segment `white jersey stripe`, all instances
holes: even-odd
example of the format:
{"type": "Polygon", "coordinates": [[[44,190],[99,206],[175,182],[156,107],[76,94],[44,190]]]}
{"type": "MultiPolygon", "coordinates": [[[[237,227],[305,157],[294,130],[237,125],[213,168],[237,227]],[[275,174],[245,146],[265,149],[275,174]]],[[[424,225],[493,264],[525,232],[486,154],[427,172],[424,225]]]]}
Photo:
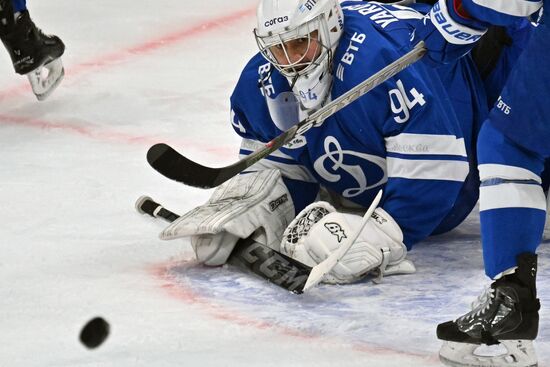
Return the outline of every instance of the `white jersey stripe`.
{"type": "Polygon", "coordinates": [[[466,157],[466,152],[464,140],[463,138],[457,139],[455,136],[445,135],[415,134],[403,133],[398,135],[391,137],[385,139],[386,149],[387,152],[403,154],[428,155],[450,155],[466,157]]]}
{"type": "Polygon", "coordinates": [[[529,208],[542,210],[546,210],[546,199],[543,191],[541,187],[537,185],[534,185],[511,183],[510,183],[481,187],[480,200],[480,211],[495,209],[510,208],[529,208]]]}
{"type": "Polygon", "coordinates": [[[542,1],[516,0],[471,0],[476,4],[489,9],[493,10],[497,12],[514,16],[523,17],[529,16],[539,10],[543,3],[542,1]]]}
{"type": "Polygon", "coordinates": [[[460,181],[464,181],[469,172],[469,166],[468,162],[460,161],[430,160],[412,160],[389,157],[385,160],[387,161],[388,178],[395,178],[420,179],[433,180],[460,181]]]}

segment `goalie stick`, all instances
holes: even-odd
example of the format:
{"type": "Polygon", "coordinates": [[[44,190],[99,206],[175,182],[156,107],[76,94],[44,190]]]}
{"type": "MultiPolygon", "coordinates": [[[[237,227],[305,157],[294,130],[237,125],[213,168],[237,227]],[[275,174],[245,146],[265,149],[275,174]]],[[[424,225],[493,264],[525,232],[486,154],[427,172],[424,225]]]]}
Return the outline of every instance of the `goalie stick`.
{"type": "MultiPolygon", "coordinates": [[[[285,289],[297,294],[303,293],[302,292],[312,268],[269,247],[257,242],[252,237],[248,238],[239,240],[228,259],[227,263],[244,270],[249,271],[285,289]]],[[[179,216],[159,204],[149,197],[143,196],[136,201],[136,210],[142,214],[147,214],[156,218],[161,218],[169,222],[175,221],[179,216]]]]}
{"type": "MultiPolygon", "coordinates": [[[[345,255],[354,243],[380,202],[382,195],[382,190],[380,190],[363,217],[360,225],[349,239],[323,261],[312,268],[296,260],[255,241],[251,237],[239,240],[228,259],[228,263],[242,269],[247,270],[277,285],[294,293],[299,294],[310,289],[319,283],[345,255]]],[[[178,215],[166,209],[149,197],[143,196],[136,201],[136,208],[138,212],[155,217],[159,217],[171,222],[177,219],[178,215]]]]}
{"type": "Polygon", "coordinates": [[[311,128],[320,125],[324,120],[396,74],[421,58],[426,52],[423,42],[419,42],[412,50],[367,79],[323,107],[278,136],[251,154],[233,164],[224,167],[214,168],[201,165],[185,157],[165,143],[154,144],[147,152],[147,160],[152,167],[167,178],[192,186],[202,188],[212,188],[218,186],[232,177],[238,174],[273,152],[291,141],[295,136],[303,134],[311,128]]]}
{"type": "Polygon", "coordinates": [[[382,190],[379,191],[363,217],[358,228],[356,230],[343,244],[323,261],[314,267],[311,271],[306,283],[303,288],[303,291],[306,291],[319,283],[325,275],[329,273],[340,260],[345,256],[360,234],[380,202],[382,195],[382,190]]]}

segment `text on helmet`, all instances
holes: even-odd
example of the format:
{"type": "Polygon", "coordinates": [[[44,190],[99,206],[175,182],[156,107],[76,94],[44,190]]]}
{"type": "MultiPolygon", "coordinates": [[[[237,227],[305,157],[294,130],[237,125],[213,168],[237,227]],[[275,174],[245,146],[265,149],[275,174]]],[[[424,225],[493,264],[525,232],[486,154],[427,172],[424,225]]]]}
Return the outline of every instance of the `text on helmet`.
{"type": "Polygon", "coordinates": [[[272,19],[265,22],[264,25],[266,28],[272,26],[276,24],[285,22],[289,20],[288,16],[283,16],[281,17],[277,17],[272,19]]]}
{"type": "Polygon", "coordinates": [[[307,0],[307,2],[301,5],[300,8],[299,8],[302,13],[307,9],[308,10],[312,10],[315,5],[317,2],[317,0],[307,0]]]}

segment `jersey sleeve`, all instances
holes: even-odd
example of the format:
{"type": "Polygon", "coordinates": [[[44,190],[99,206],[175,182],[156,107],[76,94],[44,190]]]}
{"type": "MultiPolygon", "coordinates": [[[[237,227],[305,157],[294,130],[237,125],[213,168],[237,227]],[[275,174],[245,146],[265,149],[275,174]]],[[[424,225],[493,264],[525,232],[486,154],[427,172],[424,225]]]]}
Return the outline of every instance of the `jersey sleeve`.
{"type": "MultiPolygon", "coordinates": [[[[231,108],[230,123],[237,134],[242,137],[242,141],[239,153],[241,159],[264,147],[266,143],[282,133],[275,125],[271,118],[264,94],[273,92],[285,81],[276,75],[269,77],[265,82],[268,86],[262,90],[259,86],[259,81],[262,76],[261,70],[265,70],[266,61],[257,55],[245,68],[230,99],[231,108]]],[[[280,149],[273,152],[268,156],[253,165],[246,171],[255,171],[269,169],[276,169],[280,170],[286,185],[293,199],[296,213],[315,200],[320,186],[308,169],[293,157],[280,149]]]]}
{"type": "Polygon", "coordinates": [[[395,113],[386,122],[384,132],[388,180],[385,189],[383,208],[399,223],[404,234],[404,242],[408,247],[432,234],[444,218],[451,212],[470,169],[464,136],[450,105],[446,105],[432,95],[434,90],[425,81],[413,72],[407,76],[403,75],[395,82],[395,88],[389,91],[395,113]]]}
{"type": "MultiPolygon", "coordinates": [[[[437,71],[422,63],[415,63],[363,96],[351,105],[338,113],[345,122],[343,126],[352,133],[364,149],[363,153],[385,158],[385,184],[370,191],[375,191],[383,187],[385,193],[380,206],[393,217],[402,229],[405,243],[408,248],[432,234],[453,210],[470,169],[466,136],[470,139],[472,135],[472,117],[466,114],[461,118],[464,122],[460,123],[454,111],[461,105],[464,111],[472,111],[472,96],[464,83],[458,84],[452,92],[449,87],[466,76],[469,69],[453,68],[455,64],[443,66],[437,71]],[[443,75],[447,81],[443,87],[443,75]],[[455,105],[451,104],[451,98],[455,101],[455,105]]],[[[365,30],[365,43],[368,47],[355,46],[359,49],[350,66],[343,65],[342,77],[335,84],[336,92],[342,93],[379,70],[405,53],[407,49],[394,47],[397,41],[406,42],[415,23],[415,18],[408,23],[394,22],[394,30],[389,24],[386,28],[378,27],[374,33],[357,23],[357,29],[365,30]]],[[[336,60],[343,59],[349,51],[345,48],[343,57],[336,53],[336,60]]],[[[481,92],[482,104],[486,104],[485,95],[481,92]]],[[[350,37],[359,40],[358,34],[350,37]]],[[[351,14],[346,20],[355,18],[351,14]]]]}
{"type": "MultiPolygon", "coordinates": [[[[485,94],[475,94],[475,88],[482,88],[481,83],[475,87],[464,82],[464,76],[472,66],[465,58],[455,66],[446,66],[436,74],[423,64],[418,64],[405,70],[384,84],[386,100],[390,107],[386,117],[378,116],[383,122],[380,129],[385,149],[387,180],[384,190],[382,206],[399,224],[404,234],[404,242],[408,248],[434,233],[444,219],[452,213],[471,168],[468,156],[474,154],[471,148],[474,131],[473,121],[482,120],[486,112],[481,112],[474,117],[474,105],[485,105],[485,94]],[[443,88],[442,77],[447,79],[445,85],[454,87],[443,88]]],[[[382,102],[371,101],[368,106],[380,106],[382,102]]]]}

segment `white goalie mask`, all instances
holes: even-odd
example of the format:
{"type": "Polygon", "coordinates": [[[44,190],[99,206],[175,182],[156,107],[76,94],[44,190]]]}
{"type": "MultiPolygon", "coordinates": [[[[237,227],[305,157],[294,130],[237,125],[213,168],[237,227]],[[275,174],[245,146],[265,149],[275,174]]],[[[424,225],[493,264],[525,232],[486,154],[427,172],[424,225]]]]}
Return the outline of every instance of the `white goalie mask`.
{"type": "Polygon", "coordinates": [[[332,85],[332,63],[333,55],[343,30],[343,15],[338,0],[261,0],[257,10],[258,25],[254,32],[257,43],[262,54],[282,75],[286,77],[298,99],[307,110],[316,109],[326,101],[332,85]]]}

